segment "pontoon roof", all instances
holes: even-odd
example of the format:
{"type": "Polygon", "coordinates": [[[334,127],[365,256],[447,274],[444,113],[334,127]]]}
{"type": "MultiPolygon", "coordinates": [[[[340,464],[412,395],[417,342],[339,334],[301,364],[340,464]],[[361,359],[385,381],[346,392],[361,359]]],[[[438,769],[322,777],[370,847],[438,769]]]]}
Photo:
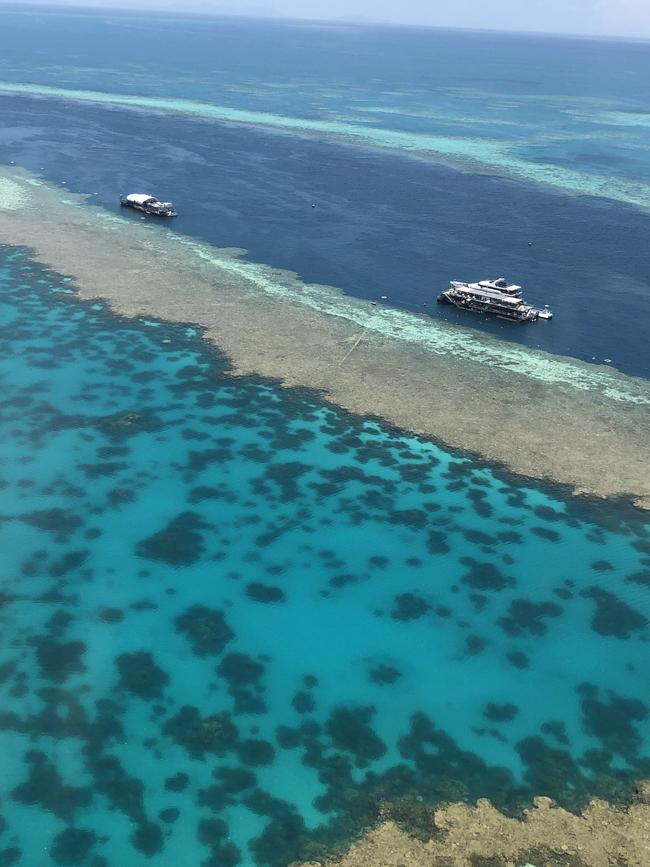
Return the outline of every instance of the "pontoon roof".
{"type": "Polygon", "coordinates": [[[474,285],[468,285],[458,288],[460,292],[469,295],[493,299],[503,303],[512,305],[523,304],[522,299],[505,294],[496,289],[489,289],[482,286],[474,285]]]}
{"type": "Polygon", "coordinates": [[[523,289],[519,284],[507,283],[503,278],[499,278],[496,280],[485,280],[479,281],[478,285],[484,287],[496,289],[502,291],[508,290],[510,291],[523,289]]]}
{"type": "Polygon", "coordinates": [[[139,204],[143,204],[150,201],[156,201],[155,197],[147,194],[135,193],[126,196],[126,200],[139,204]]]}

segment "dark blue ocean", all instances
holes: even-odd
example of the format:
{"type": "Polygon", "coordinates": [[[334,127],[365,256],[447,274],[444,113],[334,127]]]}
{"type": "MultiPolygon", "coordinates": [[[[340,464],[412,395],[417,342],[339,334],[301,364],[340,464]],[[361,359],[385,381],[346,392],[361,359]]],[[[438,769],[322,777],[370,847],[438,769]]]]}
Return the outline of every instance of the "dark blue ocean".
{"type": "Polygon", "coordinates": [[[650,228],[649,45],[527,36],[225,20],[4,12],[0,32],[0,160],[28,167],[114,210],[120,193],[142,189],[173,199],[181,213],[175,229],[221,246],[246,248],[251,259],[296,271],[307,281],[331,284],[349,293],[424,312],[526,344],[600,363],[606,359],[627,373],[650,376],[647,327],[650,310],[648,232],[650,228]],[[434,298],[453,278],[473,280],[492,275],[523,283],[529,298],[554,309],[554,322],[521,329],[438,307],[434,298]],[[7,96],[1,86],[16,84],[86,93],[128,95],[136,101],[156,96],[184,113],[124,111],[111,105],[7,96]],[[230,111],[250,113],[251,123],[237,124],[206,119],[214,107],[222,118],[230,111]]]}
{"type": "MultiPolygon", "coordinates": [[[[650,776],[649,662],[650,524],[625,502],[586,502],[327,404],[319,395],[255,378],[232,379],[225,359],[205,345],[196,326],[119,318],[103,305],[79,302],[67,278],[34,264],[27,249],[0,248],[0,545],[3,552],[0,591],[0,865],[66,865],[286,865],[343,847],[387,810],[409,830],[425,834],[424,806],[485,797],[515,815],[539,793],[579,810],[592,795],[625,801],[635,779],[650,776]]],[[[0,34],[0,163],[24,166],[114,212],[119,193],[141,188],[172,198],[181,212],[174,229],[356,295],[439,316],[433,297],[449,278],[505,274],[555,310],[555,320],[521,329],[461,318],[457,324],[588,361],[608,358],[624,372],[650,376],[647,330],[650,304],[646,205],[649,45],[517,36],[225,20],[1,12],[0,34]],[[132,95],[130,108],[100,95],[132,95]],[[165,101],[154,110],[142,102],[149,96],[165,101]]]]}

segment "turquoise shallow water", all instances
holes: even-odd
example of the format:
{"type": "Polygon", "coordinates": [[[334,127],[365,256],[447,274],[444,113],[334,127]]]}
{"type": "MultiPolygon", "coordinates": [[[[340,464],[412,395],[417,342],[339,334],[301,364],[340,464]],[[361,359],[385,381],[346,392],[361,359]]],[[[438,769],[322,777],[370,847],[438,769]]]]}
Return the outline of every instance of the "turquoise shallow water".
{"type": "Polygon", "coordinates": [[[40,867],[49,864],[159,864],[286,864],[323,846],[340,844],[374,820],[380,801],[388,800],[409,828],[417,824],[421,803],[485,796],[512,811],[541,791],[576,809],[591,795],[626,798],[632,780],[650,774],[647,690],[650,593],[650,528],[639,515],[615,503],[589,507],[372,421],[345,414],[308,393],[281,390],[269,381],[229,379],[225,362],[204,348],[195,330],[117,318],[101,306],[78,303],[66,279],[33,266],[24,252],[5,248],[0,255],[0,327],[3,399],[0,418],[2,585],[0,589],[0,749],[5,759],[0,796],[0,863],[40,867]]]}

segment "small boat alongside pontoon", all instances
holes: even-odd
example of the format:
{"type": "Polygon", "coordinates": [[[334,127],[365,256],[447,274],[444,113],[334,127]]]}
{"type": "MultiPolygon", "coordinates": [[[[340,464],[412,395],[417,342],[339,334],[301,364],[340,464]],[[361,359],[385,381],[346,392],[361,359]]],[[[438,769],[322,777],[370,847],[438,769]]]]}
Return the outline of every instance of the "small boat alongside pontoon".
{"type": "Polygon", "coordinates": [[[120,196],[120,205],[133,208],[147,214],[158,216],[171,217],[178,216],[171,202],[162,202],[155,197],[147,194],[137,193],[132,193],[125,196],[120,196]]]}
{"type": "Polygon", "coordinates": [[[530,322],[539,319],[550,320],[553,314],[546,304],[543,308],[537,308],[523,300],[523,291],[521,286],[509,283],[502,277],[495,280],[484,280],[473,283],[454,280],[450,282],[450,288],[438,295],[438,302],[450,304],[458,308],[480,313],[490,314],[505,319],[522,322],[530,322]]]}

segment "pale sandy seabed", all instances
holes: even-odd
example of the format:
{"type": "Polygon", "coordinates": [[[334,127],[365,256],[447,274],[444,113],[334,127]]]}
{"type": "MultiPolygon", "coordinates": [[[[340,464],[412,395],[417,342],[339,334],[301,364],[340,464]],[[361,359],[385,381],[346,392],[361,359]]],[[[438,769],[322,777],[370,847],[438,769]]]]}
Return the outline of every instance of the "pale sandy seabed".
{"type": "Polygon", "coordinates": [[[352,298],[331,287],[303,284],[296,275],[247,261],[241,251],[220,249],[174,233],[158,221],[132,219],[115,215],[11,167],[0,167],[0,243],[30,247],[36,260],[75,280],[72,284],[83,299],[104,298],[117,313],[201,325],[207,338],[230,358],[235,375],[256,374],[276,378],[284,385],[320,389],[327,399],[358,414],[380,417],[392,424],[503,465],[515,473],[566,484],[576,492],[603,497],[625,496],[650,509],[650,383],[607,368],[533,350],[417,315],[352,298]]]}
{"type": "MultiPolygon", "coordinates": [[[[385,822],[368,833],[335,863],[343,867],[647,867],[650,863],[650,780],[638,783],[635,801],[627,807],[613,807],[603,801],[593,800],[579,816],[555,806],[549,798],[535,798],[532,809],[526,811],[521,819],[506,818],[484,799],[474,807],[459,803],[444,807],[431,814],[432,839],[425,841],[409,836],[392,822],[385,822]]],[[[302,867],[317,867],[324,862],[313,862],[302,867]]]]}

